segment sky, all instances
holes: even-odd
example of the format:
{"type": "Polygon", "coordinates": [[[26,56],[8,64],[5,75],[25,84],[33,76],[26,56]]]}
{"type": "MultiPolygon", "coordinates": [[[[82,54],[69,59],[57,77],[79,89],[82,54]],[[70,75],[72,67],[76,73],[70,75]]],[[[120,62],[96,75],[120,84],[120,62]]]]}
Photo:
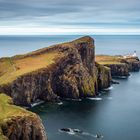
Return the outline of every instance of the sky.
{"type": "Polygon", "coordinates": [[[140,35],[140,0],[0,0],[0,35],[17,35],[19,34],[24,35],[49,34],[47,35],[56,34],[114,34],[136,34],[140,35]]]}

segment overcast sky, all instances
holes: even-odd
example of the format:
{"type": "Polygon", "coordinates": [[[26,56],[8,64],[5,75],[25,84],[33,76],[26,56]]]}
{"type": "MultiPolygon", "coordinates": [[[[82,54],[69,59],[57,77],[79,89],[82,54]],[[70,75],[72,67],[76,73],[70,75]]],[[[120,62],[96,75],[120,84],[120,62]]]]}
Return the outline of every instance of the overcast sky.
{"type": "Polygon", "coordinates": [[[0,0],[0,34],[88,34],[140,34],[140,0],[0,0]]]}

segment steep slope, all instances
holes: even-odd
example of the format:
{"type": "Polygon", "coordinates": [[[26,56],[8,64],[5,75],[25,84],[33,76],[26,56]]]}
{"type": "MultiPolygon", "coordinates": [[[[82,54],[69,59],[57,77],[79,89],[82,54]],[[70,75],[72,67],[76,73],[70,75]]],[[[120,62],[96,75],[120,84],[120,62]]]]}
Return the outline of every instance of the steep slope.
{"type": "Polygon", "coordinates": [[[33,113],[30,112],[26,110],[21,108],[14,105],[13,106],[12,100],[11,98],[3,94],[0,94],[0,140],[47,140],[47,139],[44,128],[41,121],[39,117],[33,113]]]}
{"type": "MultiPolygon", "coordinates": [[[[98,68],[95,64],[95,51],[94,40],[90,37],[87,36],[70,42],[56,45],[46,48],[27,54],[19,56],[8,58],[4,58],[0,60],[0,67],[8,67],[5,69],[0,69],[0,91],[9,95],[13,98],[15,104],[22,105],[29,105],[39,99],[47,101],[55,101],[61,98],[82,98],[96,95],[98,91],[98,82],[102,80],[102,84],[104,79],[99,78],[98,68]]],[[[109,80],[110,74],[109,70],[103,73],[106,75],[105,81],[109,80]]],[[[106,87],[110,85],[110,80],[107,85],[104,84],[100,85],[100,89],[106,87]]],[[[102,69],[104,69],[103,65],[102,69]]],[[[100,70],[101,71],[101,67],[100,70]]]]}
{"type": "Polygon", "coordinates": [[[110,68],[107,67],[99,64],[99,63],[96,62],[95,64],[96,64],[97,69],[97,73],[98,79],[97,77],[98,85],[98,90],[102,90],[102,89],[110,87],[111,83],[109,82],[112,81],[111,73],[110,68]]]}

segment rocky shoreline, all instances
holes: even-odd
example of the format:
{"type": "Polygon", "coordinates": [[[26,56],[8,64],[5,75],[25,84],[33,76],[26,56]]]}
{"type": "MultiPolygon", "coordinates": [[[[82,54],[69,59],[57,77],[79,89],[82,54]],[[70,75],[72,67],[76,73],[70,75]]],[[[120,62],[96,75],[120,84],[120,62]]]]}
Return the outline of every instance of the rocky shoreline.
{"type": "MultiPolygon", "coordinates": [[[[95,50],[94,41],[91,37],[87,36],[81,38],[74,41],[56,45],[23,55],[11,57],[12,58],[0,58],[0,67],[6,66],[8,71],[4,71],[4,69],[0,69],[0,93],[3,93],[11,97],[15,105],[24,106],[31,106],[39,100],[47,102],[48,101],[53,102],[60,101],[61,98],[78,99],[80,98],[95,97],[98,95],[98,91],[109,87],[112,83],[112,77],[121,77],[123,76],[128,77],[132,71],[139,71],[140,67],[140,62],[138,57],[125,58],[122,56],[109,56],[101,55],[95,56],[95,50]],[[4,78],[8,76],[8,80],[4,78]]],[[[20,140],[24,139],[29,140],[43,140],[47,139],[42,126],[40,119],[34,113],[34,118],[31,119],[26,117],[26,111],[24,116],[12,117],[11,118],[10,122],[6,121],[4,126],[0,124],[0,136],[6,137],[6,139],[13,140],[20,140]],[[36,124],[37,124],[41,127],[38,131],[36,124]],[[25,132],[27,128],[29,131],[25,132]]]]}

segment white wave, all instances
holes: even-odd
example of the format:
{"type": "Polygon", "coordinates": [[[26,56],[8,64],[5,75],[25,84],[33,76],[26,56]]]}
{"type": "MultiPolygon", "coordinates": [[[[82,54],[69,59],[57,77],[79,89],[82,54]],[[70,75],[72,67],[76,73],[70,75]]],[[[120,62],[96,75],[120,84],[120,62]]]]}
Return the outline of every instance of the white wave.
{"type": "Polygon", "coordinates": [[[56,104],[60,105],[63,105],[63,102],[59,102],[56,104]]]}
{"type": "Polygon", "coordinates": [[[89,132],[83,132],[82,135],[89,136],[96,138],[96,135],[88,133],[89,132]]]}
{"type": "Polygon", "coordinates": [[[103,99],[99,97],[98,97],[88,97],[90,98],[86,98],[90,100],[94,100],[99,101],[103,99]]]}
{"type": "Polygon", "coordinates": [[[68,135],[75,135],[75,132],[71,131],[66,133],[70,134],[68,135]]]}
{"type": "Polygon", "coordinates": [[[103,89],[107,91],[110,90],[111,90],[115,87],[111,86],[109,88],[103,89]]]}
{"type": "Polygon", "coordinates": [[[34,103],[31,104],[31,107],[34,107],[44,103],[45,102],[41,100],[39,101],[38,101],[34,103]]]}
{"type": "Polygon", "coordinates": [[[67,98],[64,100],[73,101],[82,101],[82,99],[77,99],[67,98]]]}
{"type": "Polygon", "coordinates": [[[104,138],[102,137],[104,136],[97,134],[91,134],[87,132],[83,132],[82,135],[88,136],[100,139],[104,138]]]}
{"type": "Polygon", "coordinates": [[[78,129],[73,129],[73,131],[78,133],[82,131],[78,129]]]}
{"type": "Polygon", "coordinates": [[[128,78],[131,78],[133,76],[132,73],[131,73],[128,78]]]}
{"type": "Polygon", "coordinates": [[[72,99],[72,101],[82,101],[82,99],[72,99]]]}
{"type": "Polygon", "coordinates": [[[80,137],[78,138],[83,138],[80,136],[84,135],[82,136],[89,136],[95,138],[101,139],[104,137],[100,134],[93,134],[86,132],[84,132],[78,129],[66,128],[66,131],[61,129],[59,129],[59,132],[64,133],[66,133],[70,135],[74,135],[80,137]]]}
{"type": "Polygon", "coordinates": [[[67,128],[70,130],[68,131],[64,131],[60,129],[59,128],[59,132],[66,133],[71,135],[75,135],[75,133],[71,128],[67,128]]]}
{"type": "Polygon", "coordinates": [[[113,78],[122,79],[126,79],[130,76],[113,76],[113,78]]]}

